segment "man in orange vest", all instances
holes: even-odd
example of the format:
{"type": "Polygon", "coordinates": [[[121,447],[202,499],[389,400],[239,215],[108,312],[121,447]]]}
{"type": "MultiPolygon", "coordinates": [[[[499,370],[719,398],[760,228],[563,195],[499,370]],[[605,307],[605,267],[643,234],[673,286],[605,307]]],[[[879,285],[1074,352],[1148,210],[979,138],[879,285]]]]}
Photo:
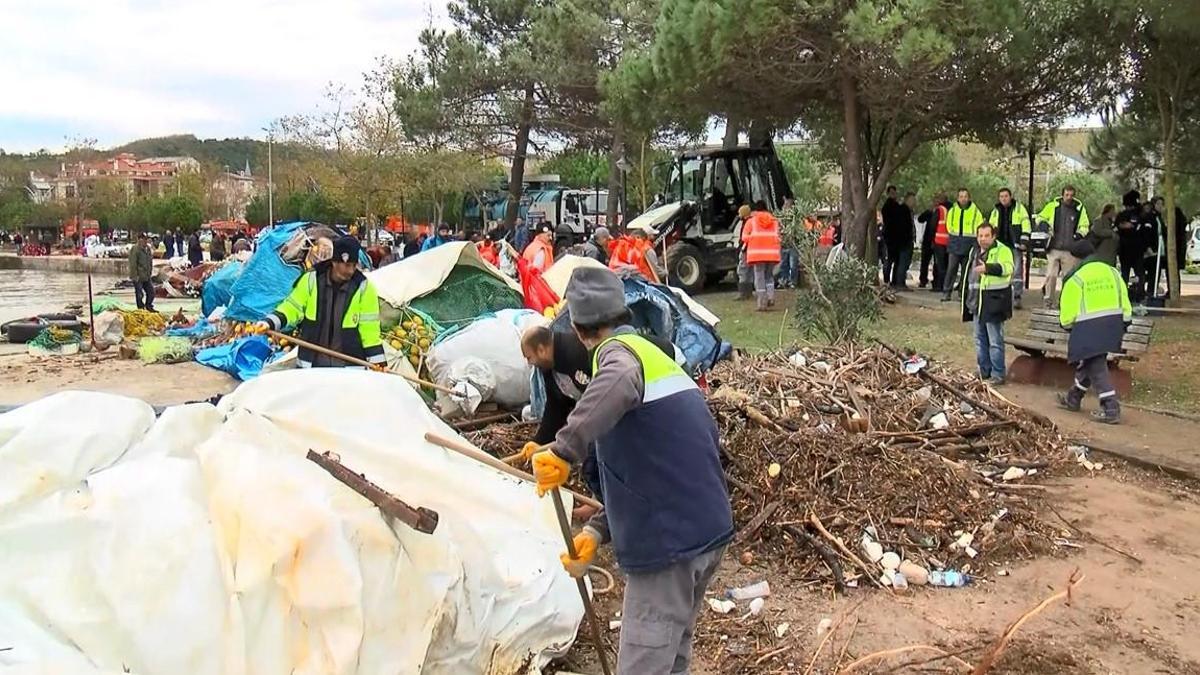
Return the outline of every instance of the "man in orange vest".
{"type": "Polygon", "coordinates": [[[522,257],[528,262],[531,269],[535,269],[543,273],[554,263],[554,228],[548,223],[543,223],[538,227],[536,236],[525,249],[522,257]]]}
{"type": "Polygon", "coordinates": [[[769,311],[774,305],[774,268],[781,262],[781,240],[779,222],[770,212],[762,199],[754,203],[753,213],[743,229],[742,240],[745,245],[747,263],[751,269],[754,281],[756,301],[756,311],[769,311]]]}
{"type": "Polygon", "coordinates": [[[925,288],[929,280],[928,272],[931,261],[933,270],[931,291],[941,291],[948,260],[948,248],[950,236],[947,227],[948,201],[945,193],[938,193],[934,198],[932,205],[917,218],[924,223],[920,276],[919,280],[921,288],[925,288]]]}
{"type": "Polygon", "coordinates": [[[484,239],[476,244],[482,258],[489,263],[498,268],[499,262],[498,248],[495,243],[491,232],[484,233],[484,239]]]}
{"type": "Polygon", "coordinates": [[[660,283],[665,271],[661,266],[650,237],[657,235],[657,231],[650,225],[631,226],[626,234],[613,241],[609,261],[609,268],[619,273],[623,270],[636,272],[652,283],[660,283]]]}

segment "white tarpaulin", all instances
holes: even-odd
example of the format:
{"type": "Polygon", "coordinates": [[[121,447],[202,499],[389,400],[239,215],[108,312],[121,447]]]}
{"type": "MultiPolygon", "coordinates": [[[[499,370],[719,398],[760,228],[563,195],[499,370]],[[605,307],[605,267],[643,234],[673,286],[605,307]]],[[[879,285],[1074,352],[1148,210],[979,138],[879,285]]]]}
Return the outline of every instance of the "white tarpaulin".
{"type": "Polygon", "coordinates": [[[25,673],[121,673],[212,675],[363,674],[510,674],[534,672],[571,643],[583,614],[576,589],[557,561],[563,544],[549,500],[538,500],[532,486],[424,441],[426,430],[456,439],[457,435],[427,409],[413,389],[399,377],[346,369],[307,369],[268,374],[242,385],[217,406],[195,404],[170,408],[157,420],[147,403],[111,394],[62,392],[0,416],[0,649],[0,670],[25,673]],[[441,516],[435,534],[425,535],[381,516],[375,507],[304,457],[308,449],[336,451],[344,464],[414,506],[430,507],[441,516]]]}
{"type": "Polygon", "coordinates": [[[523,293],[520,285],[483,260],[474,244],[470,242],[451,242],[375,270],[366,274],[375,286],[380,297],[395,307],[405,306],[412,300],[438,289],[457,265],[470,265],[485,271],[503,281],[519,294],[523,293]]]}

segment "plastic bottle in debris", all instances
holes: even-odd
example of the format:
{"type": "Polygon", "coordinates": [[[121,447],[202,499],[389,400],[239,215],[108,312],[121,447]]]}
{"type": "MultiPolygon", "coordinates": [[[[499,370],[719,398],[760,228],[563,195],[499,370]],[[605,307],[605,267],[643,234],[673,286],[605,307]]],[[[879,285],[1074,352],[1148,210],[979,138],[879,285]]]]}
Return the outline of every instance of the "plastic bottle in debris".
{"type": "Polygon", "coordinates": [[[953,570],[945,571],[930,571],[928,577],[928,584],[932,586],[949,587],[961,587],[969,584],[972,580],[970,576],[953,570]]]}
{"type": "Polygon", "coordinates": [[[765,580],[743,587],[731,589],[726,592],[726,597],[733,600],[751,600],[757,598],[765,597],[770,595],[770,587],[768,581],[765,580]]]}

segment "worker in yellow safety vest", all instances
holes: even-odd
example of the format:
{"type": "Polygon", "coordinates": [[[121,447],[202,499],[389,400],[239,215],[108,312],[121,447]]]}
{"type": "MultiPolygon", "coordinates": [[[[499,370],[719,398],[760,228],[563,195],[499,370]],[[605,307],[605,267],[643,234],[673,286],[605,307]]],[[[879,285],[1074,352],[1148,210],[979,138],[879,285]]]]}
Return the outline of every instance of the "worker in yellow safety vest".
{"type": "Polygon", "coordinates": [[[1048,227],[1050,235],[1046,245],[1046,261],[1045,282],[1043,287],[1044,305],[1053,308],[1058,306],[1058,280],[1068,275],[1079,263],[1079,259],[1071,255],[1070,250],[1075,242],[1085,237],[1090,230],[1090,221],[1083,203],[1077,200],[1074,187],[1068,184],[1063,190],[1061,197],[1050,200],[1038,214],[1038,221],[1048,227]]]}
{"type": "Polygon", "coordinates": [[[995,227],[982,222],[976,230],[977,244],[968,254],[962,293],[962,320],[973,322],[978,365],[980,378],[994,385],[1005,384],[1006,362],[1003,324],[1014,315],[1011,284],[1014,257],[1011,249],[995,237],[995,227]]]}
{"type": "MultiPolygon", "coordinates": [[[[298,324],[302,340],[384,367],[386,361],[382,343],[378,297],[375,287],[358,268],[361,246],[356,237],[344,236],[334,241],[332,258],[319,263],[299,278],[287,298],[256,327],[261,331],[268,329],[279,331],[298,324]]],[[[298,361],[299,367],[343,367],[349,365],[340,360],[299,346],[298,361]]]]}
{"type": "Polygon", "coordinates": [[[996,238],[1014,251],[1014,271],[1012,280],[1014,307],[1021,308],[1025,279],[1023,260],[1024,254],[1028,247],[1031,235],[1031,222],[1028,211],[1022,203],[1016,200],[1010,188],[1005,187],[998,191],[998,200],[988,218],[988,222],[996,228],[996,238]]]}
{"type": "Polygon", "coordinates": [[[957,201],[947,212],[946,225],[949,236],[947,269],[945,273],[942,302],[950,301],[952,292],[956,285],[960,283],[967,272],[966,261],[976,243],[976,228],[985,221],[982,213],[972,201],[970,193],[966,188],[959,188],[957,195],[957,201]]]}
{"type": "Polygon", "coordinates": [[[1093,420],[1113,425],[1120,421],[1119,401],[1108,370],[1108,353],[1120,353],[1126,327],[1132,320],[1132,309],[1126,285],[1117,269],[1095,255],[1092,244],[1085,239],[1072,244],[1070,254],[1083,260],[1064,280],[1059,311],[1060,325],[1070,331],[1067,360],[1076,366],[1074,384],[1067,392],[1058,395],[1059,406],[1078,412],[1089,387],[1097,393],[1101,409],[1092,413],[1093,420]]]}

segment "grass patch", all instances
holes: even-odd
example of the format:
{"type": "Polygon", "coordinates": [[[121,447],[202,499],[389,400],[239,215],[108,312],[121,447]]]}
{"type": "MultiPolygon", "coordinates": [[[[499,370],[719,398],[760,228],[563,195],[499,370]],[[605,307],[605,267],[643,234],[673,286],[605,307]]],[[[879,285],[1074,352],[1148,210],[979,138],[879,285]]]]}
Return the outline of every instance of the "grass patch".
{"type": "MultiPolygon", "coordinates": [[[[1130,402],[1185,412],[1200,413],[1200,318],[1178,315],[1155,318],[1155,330],[1149,350],[1139,361],[1122,366],[1132,370],[1134,386],[1130,402]]],[[[961,321],[957,303],[947,303],[933,307],[899,303],[884,307],[885,319],[867,329],[867,334],[899,348],[909,348],[934,359],[972,370],[975,364],[974,345],[970,325],[961,321]]],[[[736,301],[736,292],[705,293],[697,299],[723,319],[718,328],[722,337],[741,349],[752,351],[774,350],[801,340],[791,312],[783,313],[793,304],[795,291],[777,291],[777,307],[775,312],[754,312],[754,301],[736,301]]],[[[1020,311],[1006,326],[1006,335],[1016,335],[1027,330],[1031,314],[1027,311],[1020,311]]],[[[1010,360],[1021,354],[1011,347],[1007,352],[1010,360]]]]}

